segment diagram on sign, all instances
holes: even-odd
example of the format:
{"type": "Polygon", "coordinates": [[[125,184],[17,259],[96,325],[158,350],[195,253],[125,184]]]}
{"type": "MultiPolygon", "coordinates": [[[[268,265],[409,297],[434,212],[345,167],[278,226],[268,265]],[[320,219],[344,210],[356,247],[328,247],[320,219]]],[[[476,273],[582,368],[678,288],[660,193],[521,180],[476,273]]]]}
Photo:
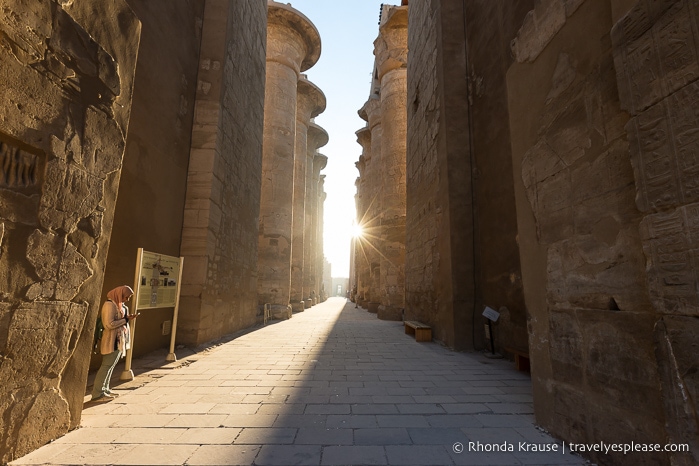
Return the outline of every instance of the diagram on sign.
{"type": "Polygon", "coordinates": [[[175,305],[177,294],[177,282],[179,270],[179,258],[144,251],[141,268],[140,290],[138,307],[141,309],[148,308],[172,307],[175,305]]]}

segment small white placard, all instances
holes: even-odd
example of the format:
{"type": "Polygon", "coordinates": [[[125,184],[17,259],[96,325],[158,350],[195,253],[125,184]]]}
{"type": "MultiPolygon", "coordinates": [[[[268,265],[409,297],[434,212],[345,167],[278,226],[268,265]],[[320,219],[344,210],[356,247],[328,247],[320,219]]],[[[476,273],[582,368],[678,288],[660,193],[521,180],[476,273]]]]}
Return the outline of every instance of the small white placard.
{"type": "Polygon", "coordinates": [[[498,312],[491,308],[487,306],[486,307],[482,315],[492,321],[495,322],[497,321],[500,315],[499,312],[498,312]]]}

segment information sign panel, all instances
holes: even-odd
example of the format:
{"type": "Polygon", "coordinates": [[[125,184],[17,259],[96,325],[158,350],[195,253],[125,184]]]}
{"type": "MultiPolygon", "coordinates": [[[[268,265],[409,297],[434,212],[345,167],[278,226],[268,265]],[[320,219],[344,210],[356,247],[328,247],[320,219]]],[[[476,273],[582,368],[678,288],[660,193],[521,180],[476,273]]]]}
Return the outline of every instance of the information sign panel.
{"type": "Polygon", "coordinates": [[[174,307],[177,301],[180,258],[146,251],[143,251],[140,273],[140,278],[138,298],[138,309],[154,308],[174,307]]]}

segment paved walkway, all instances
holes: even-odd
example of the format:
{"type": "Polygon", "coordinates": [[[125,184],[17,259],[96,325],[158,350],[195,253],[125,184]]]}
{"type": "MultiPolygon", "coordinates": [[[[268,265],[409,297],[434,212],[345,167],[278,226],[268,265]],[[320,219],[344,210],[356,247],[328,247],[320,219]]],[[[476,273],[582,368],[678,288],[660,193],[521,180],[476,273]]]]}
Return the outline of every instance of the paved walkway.
{"type": "Polygon", "coordinates": [[[488,359],[478,354],[455,353],[435,343],[418,343],[404,333],[402,323],[381,321],[372,314],[337,297],[284,321],[278,321],[182,361],[176,369],[161,369],[137,376],[136,381],[116,387],[122,396],[106,404],[87,404],[82,417],[82,427],[10,464],[15,465],[35,464],[262,465],[332,465],[347,464],[406,465],[585,464],[584,460],[568,454],[519,451],[520,445],[537,447],[555,441],[533,425],[530,377],[516,371],[510,361],[488,359]],[[515,451],[493,452],[494,444],[515,451]]]}

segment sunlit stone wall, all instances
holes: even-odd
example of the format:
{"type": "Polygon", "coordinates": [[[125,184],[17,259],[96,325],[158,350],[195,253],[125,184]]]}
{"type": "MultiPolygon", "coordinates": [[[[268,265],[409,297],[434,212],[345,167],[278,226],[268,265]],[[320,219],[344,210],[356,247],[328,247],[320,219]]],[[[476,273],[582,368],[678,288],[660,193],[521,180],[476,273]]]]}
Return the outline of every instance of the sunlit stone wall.
{"type": "Polygon", "coordinates": [[[36,0],[31,2],[3,1],[0,29],[3,45],[0,49],[0,125],[0,464],[25,454],[79,425],[91,349],[114,213],[131,106],[133,80],[141,25],[124,0],[103,1],[97,10],[87,2],[60,2],[36,0]]]}

